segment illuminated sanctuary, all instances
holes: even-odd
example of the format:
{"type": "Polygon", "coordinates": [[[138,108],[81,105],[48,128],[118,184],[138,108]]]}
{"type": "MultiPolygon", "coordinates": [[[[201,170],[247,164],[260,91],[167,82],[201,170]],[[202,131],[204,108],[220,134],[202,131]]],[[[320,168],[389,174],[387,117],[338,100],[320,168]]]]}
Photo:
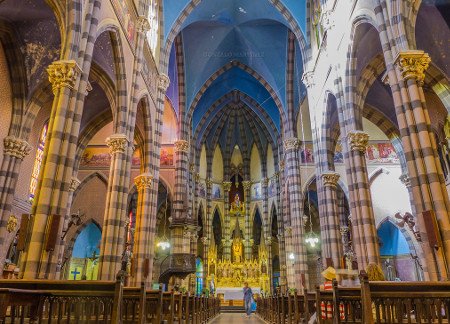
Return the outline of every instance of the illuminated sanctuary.
{"type": "Polygon", "coordinates": [[[322,271],[330,266],[350,277],[372,264],[390,281],[442,281],[450,279],[450,84],[450,4],[444,0],[5,0],[0,1],[0,247],[0,266],[4,279],[85,280],[114,280],[120,270],[126,273],[125,286],[138,287],[144,282],[151,287],[220,295],[224,303],[239,299],[245,281],[257,294],[310,290],[323,283],[322,271]]]}

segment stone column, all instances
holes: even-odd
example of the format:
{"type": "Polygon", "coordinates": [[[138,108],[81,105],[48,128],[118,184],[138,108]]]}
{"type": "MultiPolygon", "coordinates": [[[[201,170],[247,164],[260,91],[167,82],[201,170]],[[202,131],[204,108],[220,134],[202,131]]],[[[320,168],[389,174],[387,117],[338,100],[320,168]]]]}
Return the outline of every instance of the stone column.
{"type": "Polygon", "coordinates": [[[294,258],[294,287],[302,291],[302,289],[308,287],[308,279],[307,252],[304,240],[305,239],[303,223],[302,217],[303,213],[303,205],[300,169],[300,157],[298,153],[299,141],[297,138],[289,138],[284,140],[284,144],[287,178],[289,189],[289,206],[288,206],[292,229],[292,238],[291,243],[293,248],[294,258]]]}
{"type": "Polygon", "coordinates": [[[174,219],[176,223],[181,222],[187,217],[188,189],[188,183],[189,171],[188,167],[189,149],[189,143],[185,140],[181,139],[174,142],[175,151],[176,159],[175,176],[174,203],[173,201],[174,209],[174,219]]]}
{"type": "Polygon", "coordinates": [[[151,208],[152,185],[153,175],[149,173],[143,173],[135,178],[134,180],[138,193],[134,239],[133,254],[132,264],[133,264],[130,282],[130,286],[140,286],[141,282],[146,281],[147,283],[151,283],[151,275],[153,271],[154,245],[156,226],[156,217],[152,217],[150,212],[151,208]]]}
{"type": "Polygon", "coordinates": [[[81,116],[81,106],[76,105],[76,96],[79,92],[81,70],[76,61],[72,60],[60,60],[52,63],[47,70],[54,95],[54,99],[48,129],[47,139],[44,151],[42,166],[35,198],[33,203],[32,212],[33,216],[32,220],[29,243],[22,255],[22,267],[20,275],[23,279],[52,278],[55,273],[58,252],[54,250],[57,246],[50,246],[46,244],[49,237],[60,236],[63,224],[61,220],[56,233],[48,233],[50,215],[58,215],[64,217],[68,199],[70,182],[72,174],[75,151],[79,131],[81,116]]]}
{"type": "Polygon", "coordinates": [[[441,279],[448,279],[448,263],[450,259],[450,205],[449,198],[442,169],[437,152],[437,144],[433,133],[423,90],[423,83],[425,76],[425,71],[428,67],[431,60],[428,55],[422,51],[411,50],[399,52],[394,61],[394,68],[388,75],[388,81],[391,85],[400,129],[407,162],[408,173],[411,181],[411,189],[414,199],[414,204],[417,215],[418,224],[421,231],[422,240],[427,261],[426,267],[432,280],[441,279]],[[439,225],[442,247],[437,250],[435,255],[436,261],[427,251],[433,251],[434,247],[430,246],[430,233],[425,232],[425,223],[432,222],[435,216],[439,225]]]}
{"type": "Polygon", "coordinates": [[[245,213],[245,228],[244,232],[245,238],[244,250],[245,260],[251,260],[252,256],[252,248],[253,242],[252,231],[252,227],[250,211],[251,197],[251,188],[252,182],[248,180],[242,182],[244,190],[245,213]]]}
{"type": "Polygon", "coordinates": [[[278,228],[278,232],[277,236],[279,244],[280,271],[280,278],[279,285],[283,290],[286,286],[287,282],[286,269],[286,239],[284,231],[284,221],[283,208],[284,210],[283,203],[284,205],[281,186],[282,178],[284,178],[284,162],[280,160],[280,171],[276,173],[277,185],[277,193],[278,207],[277,212],[278,228]]]}
{"type": "Polygon", "coordinates": [[[323,257],[331,259],[334,268],[341,268],[341,263],[343,254],[341,237],[339,229],[339,218],[337,194],[336,188],[340,175],[333,171],[324,171],[321,175],[322,184],[325,198],[324,205],[324,215],[321,215],[321,222],[324,226],[321,225],[321,232],[325,232],[325,238],[322,234],[322,245],[323,257]]]}
{"type": "MultiPolygon", "coordinates": [[[[231,188],[232,183],[229,181],[225,181],[224,183],[223,181],[224,197],[224,228],[223,232],[224,234],[222,238],[223,248],[223,256],[225,260],[231,260],[231,238],[230,219],[229,212],[230,208],[229,197],[229,192],[231,188]]],[[[217,241],[216,244],[218,243],[217,241]]]]}
{"type": "Polygon", "coordinates": [[[368,143],[369,137],[367,133],[360,131],[350,131],[347,135],[348,147],[349,151],[348,153],[351,169],[347,171],[352,173],[352,183],[349,183],[349,190],[352,191],[355,199],[354,204],[356,214],[352,216],[354,229],[353,234],[360,247],[357,251],[357,258],[360,269],[366,269],[370,263],[380,264],[378,238],[375,223],[368,178],[366,160],[365,154],[368,143]]]}
{"type": "Polygon", "coordinates": [[[9,232],[6,226],[10,217],[14,198],[14,194],[21,164],[23,160],[31,151],[31,146],[24,140],[11,136],[4,137],[4,141],[3,161],[0,170],[0,275],[3,271],[5,258],[16,231],[9,232]]]}

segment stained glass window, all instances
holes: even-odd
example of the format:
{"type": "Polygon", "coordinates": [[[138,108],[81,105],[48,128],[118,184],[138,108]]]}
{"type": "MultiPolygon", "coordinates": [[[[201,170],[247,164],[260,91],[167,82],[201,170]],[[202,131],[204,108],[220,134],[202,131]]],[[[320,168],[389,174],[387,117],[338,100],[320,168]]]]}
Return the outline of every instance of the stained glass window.
{"type": "Polygon", "coordinates": [[[147,34],[147,36],[150,48],[152,51],[153,55],[155,55],[155,53],[158,41],[158,32],[159,28],[158,9],[159,11],[157,0],[151,0],[150,2],[150,6],[148,12],[148,20],[150,25],[150,29],[147,34]]]}
{"type": "Polygon", "coordinates": [[[196,261],[196,293],[197,295],[201,295],[202,294],[203,286],[203,263],[201,259],[202,258],[197,258],[196,261]]]}
{"type": "Polygon", "coordinates": [[[36,189],[37,189],[39,173],[40,171],[43,159],[44,149],[45,144],[47,136],[48,127],[48,123],[46,123],[43,127],[40,135],[38,145],[37,147],[35,160],[31,177],[30,187],[29,200],[32,203],[34,200],[36,189]]]}

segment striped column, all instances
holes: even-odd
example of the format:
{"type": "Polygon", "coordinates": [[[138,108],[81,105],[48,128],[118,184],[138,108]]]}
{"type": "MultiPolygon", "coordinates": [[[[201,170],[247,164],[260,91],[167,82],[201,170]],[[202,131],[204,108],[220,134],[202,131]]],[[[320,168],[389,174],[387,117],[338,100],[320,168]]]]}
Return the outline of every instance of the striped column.
{"type": "Polygon", "coordinates": [[[181,139],[174,142],[175,153],[176,157],[175,178],[174,200],[173,204],[174,208],[174,221],[177,223],[184,222],[187,216],[187,208],[186,204],[188,203],[188,186],[189,168],[188,170],[189,145],[188,141],[181,139]]]}
{"type": "Polygon", "coordinates": [[[251,260],[252,256],[252,247],[253,243],[252,232],[252,225],[250,220],[251,218],[250,213],[251,191],[250,193],[252,183],[248,180],[242,182],[244,190],[245,215],[245,229],[244,233],[245,237],[244,246],[244,254],[246,260],[251,260]]]}
{"type": "Polygon", "coordinates": [[[272,260],[273,256],[272,251],[272,220],[270,217],[269,212],[268,201],[269,203],[268,190],[269,178],[266,177],[262,179],[261,183],[262,187],[263,201],[263,219],[265,219],[264,234],[265,241],[264,243],[266,246],[268,258],[267,265],[268,267],[267,272],[269,276],[269,286],[271,290],[273,281],[272,278],[273,273],[272,268],[272,260]]]}
{"type": "MultiPolygon", "coordinates": [[[[231,239],[230,220],[229,213],[230,207],[229,198],[229,194],[231,187],[232,183],[229,181],[225,181],[224,183],[223,181],[224,197],[224,225],[222,241],[223,247],[223,258],[226,260],[231,260],[231,239]]],[[[216,242],[217,244],[220,242],[216,242]]]]}
{"type": "Polygon", "coordinates": [[[3,271],[3,267],[7,252],[16,232],[15,230],[10,232],[8,231],[6,226],[11,215],[10,215],[14,198],[14,194],[18,177],[21,164],[23,160],[31,151],[31,147],[25,140],[11,136],[4,137],[4,141],[3,161],[0,170],[0,250],[0,275],[3,271]]]}
{"type": "Polygon", "coordinates": [[[134,180],[138,193],[136,213],[136,218],[133,249],[132,270],[130,281],[130,286],[140,286],[141,282],[148,281],[150,274],[152,274],[153,268],[153,258],[156,221],[156,215],[151,215],[151,203],[153,174],[148,173],[143,173],[135,178],[134,180]]]}
{"type": "MultiPolygon", "coordinates": [[[[37,190],[32,210],[33,215],[29,243],[22,255],[22,267],[20,277],[25,279],[46,278],[53,277],[56,267],[56,260],[53,247],[46,246],[48,235],[50,215],[60,215],[64,216],[67,205],[68,193],[74,158],[81,117],[81,107],[75,105],[77,90],[80,84],[81,69],[74,60],[60,60],[52,63],[47,70],[54,95],[54,99],[49,124],[48,139],[44,150],[43,161],[37,190]]],[[[57,232],[50,235],[60,236],[62,228],[62,221],[57,232]]]]}
{"type": "Polygon", "coordinates": [[[281,188],[281,184],[283,176],[284,170],[283,163],[280,163],[280,170],[276,174],[277,183],[276,181],[278,207],[277,210],[278,232],[277,236],[279,244],[280,275],[279,284],[282,289],[287,286],[286,285],[287,280],[286,275],[286,241],[284,233],[284,217],[283,208],[284,210],[283,203],[283,192],[284,192],[281,188]]]}
{"type": "Polygon", "coordinates": [[[349,183],[349,191],[353,191],[356,215],[352,215],[352,222],[354,222],[358,230],[353,233],[359,244],[359,248],[360,255],[357,255],[358,262],[360,269],[366,269],[370,263],[380,264],[378,238],[376,230],[368,178],[366,160],[365,154],[368,143],[369,137],[367,133],[360,131],[350,131],[347,135],[348,146],[349,150],[348,155],[351,167],[350,171],[352,175],[352,183],[349,183]]]}
{"type": "Polygon", "coordinates": [[[326,234],[325,239],[322,235],[322,250],[323,254],[322,257],[331,259],[332,263],[335,268],[341,268],[341,261],[343,256],[341,235],[339,228],[339,217],[337,193],[337,183],[340,177],[338,173],[331,171],[322,172],[321,177],[325,201],[324,202],[324,213],[321,217],[321,224],[322,222],[326,225],[324,229],[326,234]]]}
{"type": "Polygon", "coordinates": [[[105,208],[105,213],[100,250],[98,278],[101,280],[113,280],[120,269],[121,259],[126,247],[125,246],[126,210],[127,212],[126,199],[128,191],[128,184],[123,180],[125,171],[130,142],[125,134],[114,134],[106,139],[106,143],[109,148],[111,156],[111,162],[105,208]]]}
{"type": "Polygon", "coordinates": [[[308,287],[308,280],[307,253],[304,241],[304,230],[302,217],[303,213],[303,202],[301,190],[301,184],[300,167],[299,163],[300,159],[298,155],[299,140],[296,138],[288,138],[284,140],[284,147],[286,164],[287,180],[289,184],[289,204],[288,208],[292,227],[292,238],[291,242],[294,255],[294,287],[300,290],[304,288],[308,287]]]}

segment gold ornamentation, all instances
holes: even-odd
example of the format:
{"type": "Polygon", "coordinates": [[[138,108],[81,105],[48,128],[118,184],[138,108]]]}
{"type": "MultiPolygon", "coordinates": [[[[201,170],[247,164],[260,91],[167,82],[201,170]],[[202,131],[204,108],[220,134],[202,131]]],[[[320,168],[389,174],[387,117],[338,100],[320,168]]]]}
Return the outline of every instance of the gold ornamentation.
{"type": "Polygon", "coordinates": [[[425,76],[425,72],[428,67],[431,59],[428,54],[420,50],[411,50],[407,51],[399,52],[395,60],[395,63],[399,69],[404,80],[413,79],[417,80],[419,83],[423,83],[425,76]]]}
{"type": "Polygon", "coordinates": [[[193,163],[191,163],[189,168],[191,173],[194,173],[195,171],[195,164],[193,163]]]}
{"type": "Polygon", "coordinates": [[[125,153],[128,144],[128,140],[126,135],[124,134],[114,134],[112,135],[106,139],[106,143],[110,150],[110,154],[113,155],[117,153],[125,153]]]}
{"type": "Polygon", "coordinates": [[[325,186],[329,186],[336,187],[338,181],[340,177],[341,176],[337,173],[332,171],[326,171],[328,172],[323,172],[321,175],[323,185],[325,186]]]}
{"type": "Polygon", "coordinates": [[[200,175],[201,174],[197,173],[195,175],[195,181],[198,182],[200,181],[200,175]]]}
{"type": "Polygon", "coordinates": [[[250,190],[251,188],[252,182],[248,180],[242,182],[243,186],[244,189],[246,190],[250,190]]]}
{"type": "Polygon", "coordinates": [[[23,160],[30,152],[32,148],[31,147],[27,142],[21,139],[12,136],[8,136],[4,138],[4,154],[7,155],[13,156],[21,160],[23,160]]]}
{"type": "Polygon", "coordinates": [[[300,144],[300,142],[297,138],[293,137],[292,138],[288,138],[284,140],[284,147],[285,151],[293,150],[298,148],[300,144]]]}
{"type": "Polygon", "coordinates": [[[140,32],[145,33],[149,31],[150,29],[150,24],[146,16],[140,16],[137,21],[137,31],[140,32]]]}
{"type": "Polygon", "coordinates": [[[11,233],[16,230],[18,222],[18,220],[16,216],[12,215],[10,215],[9,219],[8,219],[6,228],[7,228],[8,233],[11,233]]]}
{"type": "Polygon", "coordinates": [[[287,236],[291,235],[292,233],[292,227],[288,226],[285,227],[285,232],[287,236]]]}
{"type": "Polygon", "coordinates": [[[352,151],[359,151],[365,154],[369,139],[369,135],[366,133],[362,131],[352,131],[347,134],[347,136],[349,145],[352,151]]]}
{"type": "Polygon", "coordinates": [[[139,191],[151,188],[153,179],[153,175],[149,173],[143,173],[135,178],[134,181],[136,186],[138,190],[139,191]]]}
{"type": "Polygon", "coordinates": [[[174,142],[175,150],[175,152],[184,152],[189,153],[189,145],[188,141],[184,140],[178,140],[174,142]]]}
{"type": "Polygon", "coordinates": [[[312,71],[305,71],[302,76],[302,80],[306,87],[309,88],[313,86],[314,84],[314,72],[312,71]]]}
{"type": "Polygon", "coordinates": [[[213,182],[211,178],[209,178],[205,180],[207,189],[211,189],[212,187],[213,182]]]}
{"type": "Polygon", "coordinates": [[[226,182],[223,182],[223,188],[225,192],[229,192],[231,188],[232,182],[228,181],[224,181],[226,182]]]}
{"type": "Polygon", "coordinates": [[[340,228],[340,232],[342,236],[347,235],[348,231],[349,233],[349,228],[346,226],[341,226],[340,228]]]}
{"type": "Polygon", "coordinates": [[[49,80],[52,85],[52,89],[54,94],[56,95],[57,91],[63,87],[67,87],[71,89],[74,89],[76,81],[81,73],[81,69],[74,60],[60,60],[52,63],[47,69],[49,80]]]}
{"type": "Polygon", "coordinates": [[[170,84],[170,80],[168,76],[164,74],[160,74],[158,77],[158,89],[164,92],[166,92],[166,91],[170,84]]]}
{"type": "Polygon", "coordinates": [[[69,192],[73,192],[77,189],[81,182],[80,180],[75,177],[72,177],[71,180],[69,187],[69,192]]]}

